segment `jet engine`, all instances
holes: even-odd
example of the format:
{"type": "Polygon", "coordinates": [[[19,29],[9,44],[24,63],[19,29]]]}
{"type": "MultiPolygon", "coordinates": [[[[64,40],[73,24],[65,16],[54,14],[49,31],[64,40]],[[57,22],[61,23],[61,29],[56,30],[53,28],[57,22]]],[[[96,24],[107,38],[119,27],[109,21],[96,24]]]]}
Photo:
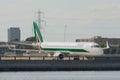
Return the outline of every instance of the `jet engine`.
{"type": "Polygon", "coordinates": [[[64,54],[63,54],[60,52],[55,52],[53,56],[54,56],[54,59],[58,59],[62,60],[64,58],[64,54]]]}

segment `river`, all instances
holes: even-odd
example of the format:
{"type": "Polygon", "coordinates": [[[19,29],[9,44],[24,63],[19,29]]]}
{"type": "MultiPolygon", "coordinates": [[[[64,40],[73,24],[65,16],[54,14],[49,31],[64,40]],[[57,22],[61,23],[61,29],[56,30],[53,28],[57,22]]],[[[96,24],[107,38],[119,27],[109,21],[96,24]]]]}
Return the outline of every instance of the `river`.
{"type": "Polygon", "coordinates": [[[0,72],[0,80],[120,80],[120,71],[34,71],[32,72],[0,72]]]}

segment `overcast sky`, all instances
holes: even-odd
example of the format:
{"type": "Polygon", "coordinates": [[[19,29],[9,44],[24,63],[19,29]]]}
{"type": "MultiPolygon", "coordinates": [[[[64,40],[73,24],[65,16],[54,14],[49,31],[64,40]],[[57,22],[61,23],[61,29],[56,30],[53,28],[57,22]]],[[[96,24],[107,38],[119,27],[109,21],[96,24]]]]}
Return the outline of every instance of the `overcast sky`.
{"type": "Polygon", "coordinates": [[[21,31],[21,40],[23,40],[28,37],[33,35],[33,34],[32,30],[33,26],[32,22],[37,20],[37,14],[36,14],[39,9],[44,13],[42,19],[46,21],[46,25],[44,21],[42,24],[43,29],[44,28],[43,34],[46,41],[64,41],[64,34],[65,26],[67,26],[66,29],[66,41],[75,41],[75,39],[80,38],[90,38],[94,36],[112,37],[116,38],[119,37],[120,39],[120,0],[0,0],[0,41],[7,41],[7,32],[8,28],[13,27],[20,27],[21,31]]]}

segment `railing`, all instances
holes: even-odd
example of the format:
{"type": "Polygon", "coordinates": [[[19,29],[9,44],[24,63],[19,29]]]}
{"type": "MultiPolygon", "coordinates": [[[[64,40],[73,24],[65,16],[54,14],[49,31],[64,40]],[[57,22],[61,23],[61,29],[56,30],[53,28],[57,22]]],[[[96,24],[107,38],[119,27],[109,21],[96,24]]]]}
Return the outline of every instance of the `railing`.
{"type": "MultiPolygon", "coordinates": [[[[65,57],[63,59],[55,58],[57,57],[44,56],[0,56],[0,60],[75,60],[75,57],[69,57],[71,56],[65,57]]],[[[78,60],[87,60],[87,58],[83,57],[77,57],[78,60]]]]}
{"type": "Polygon", "coordinates": [[[58,57],[48,56],[0,56],[0,60],[100,60],[98,59],[103,60],[113,59],[114,61],[114,59],[117,60],[119,59],[120,61],[120,55],[104,55],[102,56],[93,56],[89,57],[91,56],[87,57],[75,56],[69,56],[62,58],[64,59],[59,59],[58,57]]]}

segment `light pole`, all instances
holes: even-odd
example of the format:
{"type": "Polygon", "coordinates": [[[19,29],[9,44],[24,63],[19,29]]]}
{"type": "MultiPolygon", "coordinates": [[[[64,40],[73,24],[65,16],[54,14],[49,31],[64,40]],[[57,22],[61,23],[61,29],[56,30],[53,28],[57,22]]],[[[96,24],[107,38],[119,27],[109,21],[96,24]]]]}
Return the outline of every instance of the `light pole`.
{"type": "Polygon", "coordinates": [[[64,43],[66,41],[66,37],[67,25],[65,25],[64,30],[64,43]]]}

